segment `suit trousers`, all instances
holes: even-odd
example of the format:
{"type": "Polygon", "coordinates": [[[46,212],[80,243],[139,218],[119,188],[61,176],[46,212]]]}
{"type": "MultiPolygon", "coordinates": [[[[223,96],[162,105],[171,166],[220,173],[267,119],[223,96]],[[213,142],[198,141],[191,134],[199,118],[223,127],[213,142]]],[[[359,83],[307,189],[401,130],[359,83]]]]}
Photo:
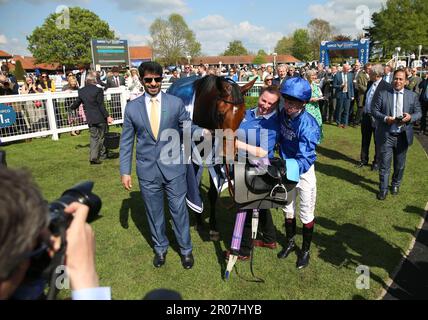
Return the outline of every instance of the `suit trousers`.
{"type": "Polygon", "coordinates": [[[344,96],[341,96],[337,98],[336,114],[336,120],[337,124],[345,125],[346,126],[348,125],[349,117],[349,112],[351,104],[351,99],[344,96]]]}
{"type": "Polygon", "coordinates": [[[187,191],[186,184],[186,175],[181,175],[169,181],[163,176],[156,164],[153,164],[153,170],[157,170],[155,181],[147,181],[139,178],[139,183],[142,196],[150,229],[155,252],[159,254],[165,253],[168,249],[169,243],[166,233],[164,206],[164,192],[166,193],[173,224],[173,229],[182,255],[186,255],[192,253],[192,246],[190,234],[190,225],[188,212],[185,199],[187,191]]]}
{"type": "Polygon", "coordinates": [[[331,96],[328,100],[328,117],[327,115],[328,122],[331,122],[336,121],[336,109],[337,99],[333,96],[331,96]]]}
{"type": "Polygon", "coordinates": [[[393,158],[393,169],[392,183],[391,183],[393,187],[399,187],[401,183],[403,177],[405,166],[406,156],[408,148],[408,143],[406,133],[402,132],[396,136],[389,134],[384,144],[379,147],[380,154],[379,155],[379,167],[380,187],[380,191],[387,191],[389,183],[389,179],[391,164],[393,158]]]}
{"type": "Polygon", "coordinates": [[[93,124],[89,126],[90,136],[90,161],[99,160],[100,156],[101,156],[105,153],[104,140],[105,135],[107,128],[107,123],[100,123],[98,124],[93,124]]]}
{"type": "MultiPolygon", "coordinates": [[[[260,210],[259,214],[259,218],[258,233],[262,235],[261,240],[268,243],[276,242],[276,229],[275,229],[270,210],[260,210]]],[[[240,254],[248,257],[253,246],[251,237],[252,229],[252,210],[246,210],[247,213],[242,236],[240,254]]]]}
{"type": "Polygon", "coordinates": [[[375,128],[373,127],[372,116],[368,113],[363,113],[361,121],[361,132],[362,138],[360,159],[362,163],[369,164],[369,151],[372,137],[373,135],[373,139],[375,146],[375,153],[373,163],[374,164],[378,163],[377,158],[377,146],[375,136],[375,128]]]}

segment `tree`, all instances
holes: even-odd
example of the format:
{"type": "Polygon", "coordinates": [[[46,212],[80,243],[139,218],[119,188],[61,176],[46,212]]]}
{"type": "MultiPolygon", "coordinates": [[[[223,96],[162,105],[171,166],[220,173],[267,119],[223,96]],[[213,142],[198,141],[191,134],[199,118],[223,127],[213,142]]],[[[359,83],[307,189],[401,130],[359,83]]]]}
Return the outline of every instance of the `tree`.
{"type": "Polygon", "coordinates": [[[248,55],[248,51],[247,50],[243,45],[242,41],[238,40],[233,40],[235,41],[230,42],[226,50],[223,54],[225,56],[235,56],[248,55]]]}
{"type": "Polygon", "coordinates": [[[333,37],[334,42],[335,41],[351,41],[351,37],[347,35],[340,34],[333,37]]]}
{"type": "Polygon", "coordinates": [[[302,61],[310,61],[311,59],[311,51],[309,35],[308,31],[305,29],[298,29],[294,32],[293,36],[293,40],[292,55],[298,59],[302,61]]]}
{"type": "Polygon", "coordinates": [[[187,25],[184,19],[181,15],[173,13],[169,16],[167,20],[161,18],[157,18],[150,27],[150,33],[153,40],[151,43],[155,57],[161,64],[170,65],[176,65],[184,58],[188,56],[195,57],[200,55],[201,51],[201,44],[197,41],[194,33],[187,25]]]}
{"type": "Polygon", "coordinates": [[[428,20],[428,2],[425,0],[388,0],[385,7],[384,5],[381,11],[373,14],[372,19],[373,26],[368,29],[372,43],[374,43],[377,49],[382,48],[385,55],[390,55],[394,53],[396,47],[401,47],[402,51],[413,52],[417,52],[418,45],[424,45],[428,44],[428,35],[426,27],[420,26],[427,26],[428,20]]]}
{"type": "Polygon", "coordinates": [[[319,56],[320,44],[323,41],[329,41],[332,36],[333,31],[330,23],[324,20],[320,19],[312,19],[308,24],[308,29],[311,47],[312,49],[312,59],[317,60],[319,56]]]}
{"type": "Polygon", "coordinates": [[[110,28],[107,22],[103,21],[94,13],[88,10],[77,7],[73,7],[69,9],[70,19],[69,27],[65,28],[57,23],[57,19],[61,18],[60,14],[53,13],[46,18],[42,26],[36,27],[31,35],[27,36],[29,50],[36,59],[37,63],[61,63],[66,65],[89,64],[92,62],[91,46],[91,39],[94,38],[111,40],[116,38],[113,31],[110,28]]]}
{"type": "Polygon", "coordinates": [[[263,56],[267,56],[267,53],[262,49],[260,49],[257,54],[258,55],[263,56]]]}
{"type": "Polygon", "coordinates": [[[284,37],[278,41],[277,44],[275,48],[275,52],[279,54],[292,54],[293,41],[293,37],[284,37]]]}
{"type": "Polygon", "coordinates": [[[255,65],[259,65],[263,64],[267,62],[266,59],[266,54],[260,54],[260,50],[258,55],[257,53],[257,55],[254,58],[252,62],[255,65]]]}
{"type": "Polygon", "coordinates": [[[25,80],[24,76],[25,72],[23,68],[22,64],[20,60],[17,60],[15,66],[14,74],[17,80],[21,80],[21,81],[25,80]]]}

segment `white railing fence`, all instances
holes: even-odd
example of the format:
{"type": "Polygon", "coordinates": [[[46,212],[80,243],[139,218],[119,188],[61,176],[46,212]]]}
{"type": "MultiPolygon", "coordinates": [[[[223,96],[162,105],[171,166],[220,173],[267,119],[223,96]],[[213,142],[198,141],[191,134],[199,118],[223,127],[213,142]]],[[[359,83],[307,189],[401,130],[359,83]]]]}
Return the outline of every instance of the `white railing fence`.
{"type": "MultiPolygon", "coordinates": [[[[69,108],[76,99],[78,95],[77,91],[73,92],[62,92],[20,95],[0,96],[0,104],[12,106],[16,113],[16,122],[11,126],[4,128],[0,128],[0,142],[3,143],[40,137],[51,136],[53,140],[58,140],[61,133],[66,133],[71,131],[88,129],[85,115],[82,106],[75,110],[70,112],[69,108]]],[[[104,103],[108,112],[114,121],[112,125],[122,124],[125,107],[130,95],[129,91],[124,87],[105,90],[104,96],[104,103]]],[[[246,95],[249,96],[258,96],[263,84],[258,82],[246,95]]],[[[170,83],[162,84],[162,90],[165,91],[170,87],[170,83]]]]}

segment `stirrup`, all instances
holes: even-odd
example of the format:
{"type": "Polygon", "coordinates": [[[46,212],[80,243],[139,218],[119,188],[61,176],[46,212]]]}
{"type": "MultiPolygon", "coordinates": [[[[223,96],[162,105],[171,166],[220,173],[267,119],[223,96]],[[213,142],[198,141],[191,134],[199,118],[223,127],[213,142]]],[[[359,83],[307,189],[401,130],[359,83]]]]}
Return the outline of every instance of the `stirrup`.
{"type": "Polygon", "coordinates": [[[282,201],[286,202],[288,197],[287,195],[287,191],[284,185],[285,184],[278,184],[274,186],[270,193],[270,197],[275,200],[278,201],[282,201]],[[277,197],[275,194],[277,193],[276,189],[282,189],[282,194],[285,194],[285,197],[283,198],[277,197]]]}

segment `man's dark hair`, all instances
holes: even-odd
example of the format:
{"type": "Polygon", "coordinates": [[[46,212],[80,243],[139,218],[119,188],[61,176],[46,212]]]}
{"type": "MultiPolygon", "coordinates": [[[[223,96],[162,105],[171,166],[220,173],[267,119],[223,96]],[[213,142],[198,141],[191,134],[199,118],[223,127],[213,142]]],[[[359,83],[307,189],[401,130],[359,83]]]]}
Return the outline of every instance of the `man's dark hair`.
{"type": "Polygon", "coordinates": [[[158,75],[162,76],[163,72],[162,66],[159,63],[155,62],[145,62],[141,64],[138,69],[141,77],[145,77],[144,76],[146,72],[154,74],[158,74],[158,75]]]}
{"type": "Polygon", "coordinates": [[[403,72],[406,78],[407,76],[404,68],[398,68],[398,69],[394,71],[393,75],[393,79],[395,79],[396,74],[400,72],[403,72]]]}
{"type": "Polygon", "coordinates": [[[12,170],[2,166],[0,169],[0,267],[0,280],[5,280],[11,276],[15,270],[23,261],[23,256],[34,248],[37,239],[41,232],[48,224],[48,207],[39,190],[31,178],[30,174],[25,171],[19,170],[12,170]]]}

